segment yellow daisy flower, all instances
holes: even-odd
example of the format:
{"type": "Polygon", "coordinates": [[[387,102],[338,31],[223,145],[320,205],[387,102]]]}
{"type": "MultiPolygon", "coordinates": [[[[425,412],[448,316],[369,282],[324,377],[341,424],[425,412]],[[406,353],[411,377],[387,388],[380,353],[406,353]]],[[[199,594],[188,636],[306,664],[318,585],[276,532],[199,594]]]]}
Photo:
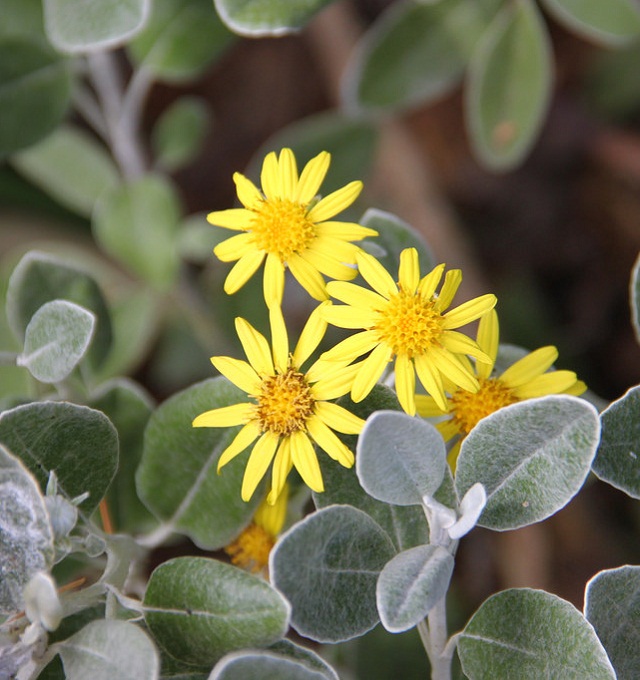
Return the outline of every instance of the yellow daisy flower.
{"type": "Polygon", "coordinates": [[[449,385],[450,392],[445,409],[430,396],[416,395],[417,412],[424,417],[450,416],[436,424],[446,442],[458,438],[448,454],[448,460],[454,472],[462,441],[481,419],[505,406],[527,399],[555,394],[581,395],[586,389],[585,383],[579,380],[574,372],[566,370],[549,370],[558,357],[557,348],[550,346],[539,348],[515,362],[499,376],[493,375],[499,344],[499,327],[497,313],[493,310],[480,319],[476,341],[488,357],[489,361],[475,361],[475,372],[480,386],[475,392],[456,389],[455,385],[449,385]]]}
{"type": "Polygon", "coordinates": [[[333,279],[349,280],[355,277],[354,258],[359,248],[353,242],[378,232],[351,222],[332,221],[332,218],[352,204],[362,190],[362,182],[355,181],[319,200],[316,196],[329,168],[330,154],[324,151],[311,160],[299,176],[293,152],[285,147],[278,156],[273,151],[264,158],[261,175],[262,192],[248,179],[238,172],[233,175],[238,197],[244,208],[212,212],[206,217],[211,224],[241,232],[214,247],[214,254],[224,262],[237,261],[226,278],[224,289],[229,295],[239,290],[264,262],[264,297],[269,308],[282,302],[286,264],[293,275],[312,297],[320,301],[328,299],[323,274],[333,279]]]}
{"type": "Polygon", "coordinates": [[[356,257],[360,273],[373,290],[369,290],[351,283],[336,281],[327,284],[329,295],[347,304],[324,307],[324,317],[329,323],[343,328],[364,329],[343,341],[321,356],[323,360],[347,363],[366,353],[370,353],[363,361],[356,364],[358,368],[351,391],[351,398],[357,402],[367,396],[395,355],[395,380],[397,396],[404,410],[411,415],[416,414],[415,391],[416,373],[424,388],[444,410],[446,403],[443,378],[466,390],[477,391],[478,383],[471,369],[461,360],[460,355],[468,354],[477,358],[488,359],[475,342],[455,329],[477,319],[494,307],[497,298],[490,294],[475,298],[446,312],[461,282],[461,273],[458,269],[447,271],[440,292],[436,293],[446,267],[442,263],[421,279],[417,250],[411,247],[401,252],[397,284],[380,263],[371,255],[361,252],[356,257]]]}
{"type": "Polygon", "coordinates": [[[242,499],[248,502],[273,461],[271,490],[267,502],[275,503],[293,466],[297,469],[303,480],[313,491],[321,492],[325,489],[313,442],[346,468],[354,464],[354,454],[338,437],[333,430],[346,434],[359,434],[364,424],[363,420],[331,401],[347,393],[353,379],[354,367],[336,367],[328,371],[324,362],[317,361],[304,373],[300,367],[317,347],[326,330],[327,324],[321,317],[321,304],[309,317],[294,351],[290,354],[287,332],[280,306],[269,311],[272,342],[271,351],[266,338],[242,318],[236,318],[236,329],[249,362],[222,356],[211,357],[211,361],[217,370],[249,395],[251,401],[207,411],[194,419],[193,427],[223,427],[244,426],[222,454],[218,463],[218,471],[231,460],[255,442],[244,475],[241,493],[242,499]]]}
{"type": "Polygon", "coordinates": [[[286,517],[289,487],[286,482],[274,504],[269,504],[265,498],[258,507],[251,522],[239,535],[234,541],[223,549],[230,557],[232,564],[255,573],[262,573],[266,575],[269,555],[282,529],[286,517]]]}

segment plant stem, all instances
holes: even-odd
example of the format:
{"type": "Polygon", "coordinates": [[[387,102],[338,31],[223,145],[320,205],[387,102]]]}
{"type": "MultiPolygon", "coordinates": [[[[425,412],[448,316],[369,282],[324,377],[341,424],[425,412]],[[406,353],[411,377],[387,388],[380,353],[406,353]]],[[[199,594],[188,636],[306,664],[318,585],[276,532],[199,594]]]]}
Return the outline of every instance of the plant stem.
{"type": "Polygon", "coordinates": [[[451,657],[444,653],[447,643],[446,597],[443,597],[432,609],[428,615],[428,626],[430,641],[430,647],[431,651],[430,658],[432,670],[432,680],[451,680],[451,657]]]}

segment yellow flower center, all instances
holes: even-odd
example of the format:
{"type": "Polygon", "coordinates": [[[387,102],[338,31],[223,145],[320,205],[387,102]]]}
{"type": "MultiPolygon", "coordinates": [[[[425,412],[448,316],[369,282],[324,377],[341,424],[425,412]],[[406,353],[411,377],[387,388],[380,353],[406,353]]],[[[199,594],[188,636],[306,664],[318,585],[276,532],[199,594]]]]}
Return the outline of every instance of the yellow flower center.
{"type": "Polygon", "coordinates": [[[378,331],[380,339],[390,346],[395,354],[406,354],[409,358],[422,354],[437,342],[442,332],[443,319],[440,313],[435,310],[434,300],[425,300],[419,295],[400,290],[398,294],[392,295],[386,307],[380,312],[378,321],[374,329],[378,331]]]}
{"type": "Polygon", "coordinates": [[[474,393],[459,388],[452,396],[451,401],[453,414],[452,419],[462,434],[467,435],[480,420],[503,407],[519,401],[519,400],[507,386],[497,378],[479,378],[480,389],[474,393]]]}
{"type": "Polygon", "coordinates": [[[249,570],[255,573],[262,571],[267,567],[268,563],[269,554],[275,543],[275,538],[263,528],[251,522],[243,531],[236,540],[224,548],[225,552],[229,555],[233,564],[241,568],[249,570]]]}
{"type": "Polygon", "coordinates": [[[313,413],[313,409],[315,402],[305,376],[291,368],[284,373],[269,377],[263,380],[261,393],[258,397],[257,416],[262,431],[269,431],[279,436],[286,436],[296,431],[306,429],[306,422],[313,413]]]}
{"type": "Polygon", "coordinates": [[[285,199],[270,199],[263,202],[259,208],[251,226],[257,248],[279,257],[282,262],[286,262],[292,254],[303,252],[316,237],[315,225],[307,216],[307,206],[285,199]]]}

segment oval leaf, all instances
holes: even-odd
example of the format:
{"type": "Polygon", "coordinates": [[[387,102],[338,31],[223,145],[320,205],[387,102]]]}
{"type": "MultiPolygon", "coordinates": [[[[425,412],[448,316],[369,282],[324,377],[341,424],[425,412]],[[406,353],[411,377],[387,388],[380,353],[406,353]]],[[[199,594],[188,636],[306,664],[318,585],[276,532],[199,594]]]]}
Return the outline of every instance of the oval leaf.
{"type": "Polygon", "coordinates": [[[93,335],[96,321],[95,315],[79,305],[63,300],[54,300],[43,305],[34,315],[26,328],[24,349],[17,359],[18,366],[25,366],[36,379],[44,383],[55,383],[64,380],[73,370],[87,351],[93,335]]]}
{"type": "Polygon", "coordinates": [[[280,538],[270,556],[270,573],[274,586],[284,594],[292,605],[292,625],[299,634],[320,642],[339,642],[361,635],[375,626],[379,620],[375,599],[376,582],[380,571],[395,552],[392,542],[378,524],[363,512],[349,506],[334,505],[315,512],[296,524],[280,538]]]}
{"type": "Polygon", "coordinates": [[[214,0],[215,6],[221,18],[230,29],[238,34],[255,37],[260,36],[278,36],[296,31],[304,26],[315,13],[333,0],[214,0]]]}
{"type": "Polygon", "coordinates": [[[103,196],[97,205],[93,220],[93,229],[96,239],[106,251],[121,261],[135,273],[160,290],[166,290],[172,287],[178,273],[179,261],[176,245],[176,236],[181,210],[174,186],[160,176],[149,175],[127,184],[119,185],[103,196]]]}
{"type": "Polygon", "coordinates": [[[638,632],[640,628],[640,610],[638,606],[638,594],[640,590],[640,566],[624,566],[619,568],[601,571],[588,582],[585,593],[585,616],[594,628],[608,655],[615,669],[618,680],[632,680],[638,677],[639,662],[638,653],[638,632]]]}
{"type": "Polygon", "coordinates": [[[173,531],[187,535],[202,549],[216,549],[228,544],[250,520],[260,500],[260,494],[256,493],[249,503],[243,502],[240,495],[241,485],[248,454],[242,454],[225,466],[220,475],[216,474],[216,467],[220,456],[237,432],[237,428],[193,428],[191,424],[194,418],[204,411],[245,401],[246,395],[224,378],[217,377],[192,386],[168,399],[153,413],[145,430],[142,460],[135,477],[140,498],[162,522],[167,533],[173,531]],[[172,483],[166,482],[168,473],[172,483]]]}
{"type": "Polygon", "coordinates": [[[193,557],[171,559],[159,566],[151,575],[144,598],[145,620],[155,639],[173,656],[181,660],[199,665],[213,664],[230,651],[252,646],[261,647],[279,640],[287,631],[289,619],[289,606],[279,593],[262,579],[232,566],[212,559],[193,557]]]}
{"type": "Polygon", "coordinates": [[[630,286],[630,296],[631,314],[633,326],[637,341],[640,343],[640,256],[638,256],[634,264],[631,275],[630,286]]]}
{"type": "Polygon", "coordinates": [[[635,0],[608,0],[605,4],[598,0],[542,0],[547,10],[561,23],[568,29],[605,45],[618,46],[640,37],[640,7],[635,0]]]}
{"type": "Polygon", "coordinates": [[[347,106],[356,109],[395,109],[435,100],[457,85],[462,78],[464,70],[476,44],[500,6],[500,0],[482,0],[469,3],[464,0],[441,0],[427,3],[405,2],[394,3],[378,20],[360,43],[349,65],[343,86],[343,97],[347,106]]]}
{"type": "Polygon", "coordinates": [[[307,649],[305,657],[284,656],[269,649],[243,652],[235,652],[226,656],[217,663],[208,680],[338,680],[338,676],[321,658],[307,649]]]}
{"type": "Polygon", "coordinates": [[[103,413],[86,407],[64,402],[35,402],[4,411],[0,415],[0,441],[27,466],[38,481],[42,489],[46,488],[50,471],[55,470],[58,482],[58,492],[70,500],[86,492],[90,495],[79,506],[79,511],[89,517],[104,495],[116,471],[118,463],[118,435],[110,421],[103,413]]]}
{"type": "Polygon", "coordinates": [[[45,29],[52,44],[61,52],[76,53],[91,52],[115,47],[124,43],[142,29],[149,13],[152,0],[119,0],[115,2],[106,2],[102,0],[43,0],[45,29]]]}
{"type": "Polygon", "coordinates": [[[377,604],[382,624],[389,632],[398,633],[412,628],[425,618],[433,607],[444,598],[448,589],[454,566],[454,558],[449,552],[440,546],[424,545],[410,549],[399,554],[386,564],[379,577],[377,587],[377,604]]]}
{"type": "Polygon", "coordinates": [[[478,46],[476,53],[470,63],[466,102],[467,126],[473,147],[480,161],[493,170],[508,170],[517,165],[531,148],[538,134],[549,104],[552,82],[552,58],[549,38],[544,24],[532,0],[516,0],[505,5],[478,46]]]}
{"type": "Polygon", "coordinates": [[[368,419],[358,439],[356,462],[356,471],[360,482],[365,491],[378,500],[397,505],[421,505],[424,496],[432,496],[443,482],[446,463],[446,451],[442,437],[433,425],[424,420],[394,411],[378,411],[368,419]]]}
{"type": "Polygon", "coordinates": [[[71,94],[71,77],[67,63],[41,40],[28,37],[7,36],[0,38],[0,158],[35,143],[52,131],[62,120],[68,108],[71,94]]]}
{"type": "Polygon", "coordinates": [[[11,614],[24,608],[23,589],[29,581],[32,575],[39,571],[48,571],[54,562],[53,534],[43,497],[35,479],[22,463],[0,444],[0,515],[2,522],[0,529],[0,614],[11,614]]]}
{"type": "Polygon", "coordinates": [[[565,506],[580,489],[587,476],[598,444],[600,429],[597,411],[591,404],[579,398],[562,395],[528,400],[503,408],[480,421],[463,442],[457,464],[455,483],[459,497],[463,497],[467,490],[477,482],[483,483],[487,496],[487,503],[477,525],[497,530],[513,529],[543,520],[565,506]]]}
{"type": "Polygon", "coordinates": [[[159,677],[160,661],[158,652],[148,635],[139,627],[131,623],[113,619],[92,621],[77,633],[58,645],[57,648],[63,663],[66,680],[112,680],[116,677],[120,680],[155,680],[159,677]]]}
{"type": "Polygon", "coordinates": [[[625,395],[612,403],[601,414],[602,435],[595,459],[594,458],[592,469],[599,478],[635,498],[640,500],[640,386],[636,386],[627,391],[625,395]]]}
{"type": "Polygon", "coordinates": [[[529,680],[533,678],[588,678],[592,680],[614,680],[615,674],[605,652],[592,627],[572,604],[547,592],[529,589],[511,589],[492,596],[481,605],[458,638],[458,652],[464,673],[472,680],[488,678],[508,678],[512,680],[529,680]]]}

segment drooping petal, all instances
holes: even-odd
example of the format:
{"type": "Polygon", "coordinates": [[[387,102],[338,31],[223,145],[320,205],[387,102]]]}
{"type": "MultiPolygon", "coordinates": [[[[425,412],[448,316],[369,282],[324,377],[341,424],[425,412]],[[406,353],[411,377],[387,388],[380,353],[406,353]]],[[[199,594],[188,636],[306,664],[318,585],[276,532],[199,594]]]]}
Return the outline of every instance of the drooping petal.
{"type": "Polygon", "coordinates": [[[280,153],[279,160],[279,166],[282,196],[284,199],[293,200],[297,193],[298,175],[296,160],[292,151],[288,148],[283,148],[280,153]]]}
{"type": "Polygon", "coordinates": [[[329,168],[330,162],[330,153],[323,151],[308,162],[302,171],[293,200],[303,205],[307,205],[317,194],[329,168]]]}
{"type": "Polygon", "coordinates": [[[238,433],[232,442],[223,452],[218,462],[217,469],[218,475],[225,465],[251,445],[260,434],[260,429],[255,422],[248,422],[238,433]]]}
{"type": "Polygon", "coordinates": [[[253,235],[249,233],[241,233],[225,240],[217,245],[214,249],[214,253],[222,262],[229,262],[237,260],[244,256],[250,251],[255,249],[255,245],[253,245],[253,235]]]}
{"type": "Polygon", "coordinates": [[[364,399],[368,395],[383,373],[387,365],[391,358],[392,351],[384,344],[379,344],[361,364],[351,389],[351,396],[354,402],[358,402],[364,399]]]}
{"type": "Polygon", "coordinates": [[[575,396],[579,396],[583,394],[587,390],[587,386],[585,382],[581,380],[577,380],[571,387],[564,390],[563,394],[575,396]]]}
{"type": "Polygon", "coordinates": [[[262,195],[257,187],[253,183],[253,182],[240,173],[234,173],[233,178],[235,184],[238,197],[241,203],[249,210],[255,210],[259,209],[263,201],[262,195]]]}
{"type": "Polygon", "coordinates": [[[269,311],[270,326],[271,330],[273,356],[275,368],[282,374],[288,369],[289,355],[289,345],[288,336],[282,310],[280,306],[274,306],[269,311]]]}
{"type": "Polygon", "coordinates": [[[269,344],[265,337],[243,318],[237,317],[235,323],[236,331],[246,355],[251,365],[260,376],[270,375],[274,375],[274,368],[269,344]]]}
{"type": "Polygon", "coordinates": [[[263,277],[263,289],[264,297],[267,307],[280,306],[282,302],[285,280],[285,276],[284,265],[276,255],[270,253],[267,255],[263,277]]]}
{"type": "Polygon", "coordinates": [[[414,362],[417,374],[420,381],[427,392],[433,399],[442,412],[448,412],[448,406],[444,391],[440,372],[432,362],[429,355],[419,355],[414,358],[414,362]]]}
{"type": "Polygon", "coordinates": [[[418,253],[415,248],[404,248],[400,254],[400,259],[398,275],[400,285],[404,291],[410,294],[415,294],[418,285],[420,281],[420,270],[418,253]]]}
{"type": "Polygon", "coordinates": [[[348,366],[339,365],[335,370],[331,370],[326,362],[318,361],[307,372],[307,379],[311,382],[318,380],[311,387],[312,396],[318,402],[338,398],[348,393],[351,389],[354,380],[361,364],[356,364],[348,366]],[[322,368],[321,377],[315,374],[315,369],[319,364],[322,368]]]}
{"type": "Polygon", "coordinates": [[[327,323],[323,316],[322,308],[330,303],[327,300],[316,307],[310,315],[302,330],[293,354],[293,362],[296,367],[300,367],[316,349],[324,336],[327,328],[327,323]]]}
{"type": "Polygon", "coordinates": [[[236,208],[210,212],[207,216],[207,221],[214,226],[240,231],[246,230],[250,227],[251,223],[255,216],[255,212],[242,208],[236,208]]]}
{"type": "Polygon", "coordinates": [[[468,301],[451,310],[443,315],[444,322],[443,329],[454,329],[465,325],[479,318],[493,308],[498,300],[494,294],[487,294],[468,301]]]}
{"type": "Polygon", "coordinates": [[[342,341],[326,352],[322,354],[322,359],[329,361],[345,361],[349,362],[370,351],[379,343],[378,331],[366,330],[352,335],[342,341]]]}
{"type": "Polygon", "coordinates": [[[548,372],[537,376],[529,381],[513,389],[514,394],[520,399],[529,399],[554,394],[562,394],[573,387],[577,380],[576,372],[565,370],[557,370],[548,372]]]}
{"type": "Polygon", "coordinates": [[[480,318],[477,335],[477,341],[479,346],[490,358],[490,362],[477,361],[476,366],[476,371],[479,377],[484,378],[489,378],[492,372],[494,367],[499,345],[499,324],[497,314],[494,309],[489,312],[480,318]]]}
{"type": "Polygon", "coordinates": [[[322,401],[315,404],[315,410],[318,417],[329,427],[344,434],[359,434],[364,426],[365,421],[348,410],[332,402],[322,401]]]}
{"type": "Polygon", "coordinates": [[[292,466],[290,441],[287,437],[282,439],[277,451],[273,465],[272,472],[272,485],[271,490],[267,498],[267,502],[272,505],[276,502],[283,489],[288,475],[291,470],[292,466]]]}
{"type": "Polygon", "coordinates": [[[413,364],[407,355],[402,354],[397,356],[395,363],[395,380],[397,397],[402,407],[407,414],[412,416],[416,414],[415,393],[415,370],[413,364]]]}
{"type": "Polygon", "coordinates": [[[369,329],[377,324],[378,318],[378,314],[368,309],[363,309],[347,305],[331,305],[324,310],[323,315],[330,324],[343,328],[354,329],[361,329],[359,328],[369,329]]]}
{"type": "Polygon", "coordinates": [[[333,459],[337,461],[346,468],[352,467],[355,459],[353,453],[320,418],[312,417],[307,422],[307,426],[309,434],[318,445],[333,459]]]}
{"type": "Polygon", "coordinates": [[[302,258],[322,273],[327,276],[333,279],[344,280],[354,279],[358,272],[355,268],[342,263],[342,262],[331,255],[311,248],[308,248],[300,254],[302,258]]]}
{"type": "Polygon", "coordinates": [[[259,392],[261,384],[261,380],[253,366],[249,365],[247,362],[230,357],[222,356],[216,356],[211,358],[211,362],[218,371],[230,381],[249,395],[254,395],[259,392]]]}
{"type": "Polygon", "coordinates": [[[316,225],[316,231],[319,236],[326,236],[347,241],[358,241],[368,237],[375,237],[379,233],[375,230],[352,222],[330,221],[325,221],[316,225]]]}
{"type": "Polygon", "coordinates": [[[260,179],[262,190],[268,200],[280,197],[279,169],[277,157],[275,152],[271,152],[264,158],[260,179]]]}
{"type": "Polygon", "coordinates": [[[446,265],[442,263],[435,267],[429,274],[422,278],[418,286],[418,292],[424,300],[429,300],[432,298],[441,279],[446,265]]]}
{"type": "Polygon", "coordinates": [[[457,358],[454,354],[445,349],[436,347],[432,347],[429,351],[429,357],[436,368],[458,386],[466,390],[473,392],[477,391],[479,386],[477,380],[471,371],[461,362],[457,358]]]}
{"type": "Polygon", "coordinates": [[[192,427],[231,427],[246,423],[251,417],[256,407],[250,403],[242,403],[214,409],[204,412],[196,417],[192,423],[192,427]]]}
{"type": "Polygon", "coordinates": [[[449,307],[459,287],[462,280],[462,272],[458,269],[451,269],[445,275],[445,279],[439,294],[436,300],[436,308],[441,312],[449,307]]]}
{"type": "Polygon", "coordinates": [[[319,492],[324,491],[324,486],[318,460],[312,444],[306,433],[302,431],[294,431],[289,438],[291,449],[291,457],[293,464],[300,474],[305,484],[314,491],[319,492]]]}
{"type": "Polygon", "coordinates": [[[285,484],[275,503],[271,504],[263,501],[255,512],[253,520],[257,526],[261,527],[275,539],[282,530],[286,517],[288,502],[289,491],[289,486],[285,484]]]}
{"type": "Polygon", "coordinates": [[[534,351],[517,361],[504,371],[500,377],[501,381],[511,388],[519,387],[547,371],[557,359],[558,355],[557,349],[553,346],[545,346],[534,351]]]}
{"type": "Polygon", "coordinates": [[[265,256],[264,251],[255,250],[251,250],[241,257],[232,268],[227,277],[224,284],[224,291],[228,294],[232,294],[238,291],[257,270],[260,266],[265,256]]]}
{"type": "Polygon", "coordinates": [[[353,283],[341,281],[332,281],[327,284],[327,290],[332,297],[346,304],[358,307],[364,307],[378,311],[384,308],[388,303],[386,299],[377,293],[353,283]]]}
{"type": "Polygon", "coordinates": [[[241,499],[246,502],[249,501],[258,485],[263,478],[274,456],[279,438],[271,432],[265,432],[256,443],[250,456],[244,474],[241,491],[241,499]]]}
{"type": "Polygon", "coordinates": [[[392,277],[376,258],[362,251],[359,251],[356,258],[359,271],[371,287],[382,296],[388,300],[393,295],[398,294],[398,288],[392,277]]]}
{"type": "Polygon", "coordinates": [[[456,436],[461,434],[460,429],[456,423],[453,419],[447,419],[439,422],[435,425],[438,430],[443,438],[444,442],[448,442],[456,436]]]}
{"type": "Polygon", "coordinates": [[[328,299],[328,295],[323,277],[318,270],[296,253],[294,253],[290,258],[287,263],[294,277],[307,292],[316,300],[323,301],[328,299]]]}
{"type": "Polygon", "coordinates": [[[356,199],[360,193],[364,184],[360,181],[354,181],[343,187],[333,192],[319,201],[308,213],[308,218],[313,222],[322,222],[330,219],[350,206],[356,199]]]}

